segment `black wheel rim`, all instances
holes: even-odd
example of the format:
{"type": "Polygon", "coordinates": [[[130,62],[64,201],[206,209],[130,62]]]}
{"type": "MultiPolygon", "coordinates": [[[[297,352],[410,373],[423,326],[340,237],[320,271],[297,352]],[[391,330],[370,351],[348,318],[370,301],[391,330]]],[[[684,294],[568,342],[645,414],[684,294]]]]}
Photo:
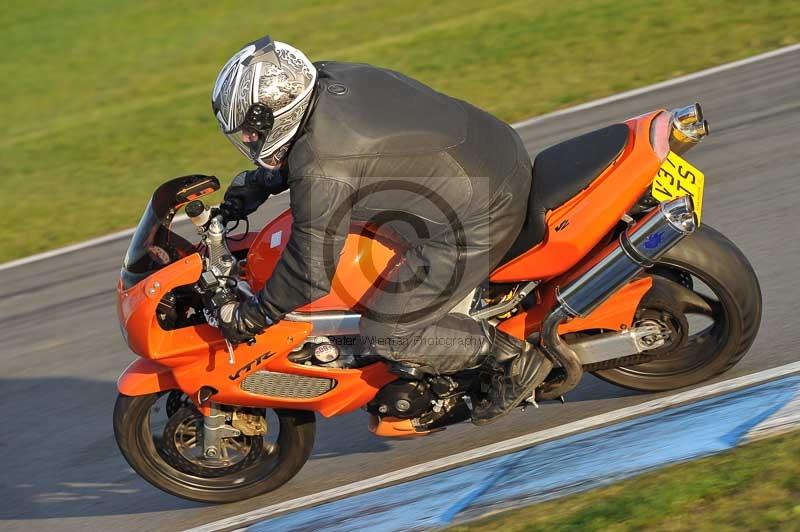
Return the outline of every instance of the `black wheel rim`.
{"type": "Polygon", "coordinates": [[[621,366],[614,371],[641,379],[661,379],[694,372],[713,361],[729,340],[730,336],[730,325],[734,319],[734,302],[723,286],[704,272],[685,265],[669,264],[659,264],[651,273],[675,283],[699,296],[708,308],[701,308],[697,305],[692,305],[684,315],[690,325],[685,344],[681,347],[661,353],[654,360],[631,366],[621,366]]]}
{"type": "Polygon", "coordinates": [[[152,401],[140,421],[140,428],[138,435],[143,457],[163,476],[188,488],[203,491],[227,491],[233,486],[239,489],[264,481],[277,469],[283,457],[282,437],[285,433],[282,420],[273,410],[267,410],[268,422],[268,434],[260,440],[262,447],[259,452],[242,466],[233,465],[210,472],[205,469],[184,468],[169,458],[163,434],[168,419],[164,419],[166,412],[166,396],[168,392],[152,395],[152,401]]]}

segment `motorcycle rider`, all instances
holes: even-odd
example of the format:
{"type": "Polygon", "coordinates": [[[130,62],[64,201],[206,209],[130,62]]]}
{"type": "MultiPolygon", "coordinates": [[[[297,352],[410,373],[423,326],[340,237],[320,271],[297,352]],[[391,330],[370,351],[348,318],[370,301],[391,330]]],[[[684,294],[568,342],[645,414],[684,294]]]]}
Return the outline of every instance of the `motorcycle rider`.
{"type": "Polygon", "coordinates": [[[368,65],[328,61],[311,63],[301,51],[266,36],[242,47],[220,71],[212,93],[212,109],[225,136],[259,168],[239,174],[230,185],[220,209],[230,221],[248,216],[271,195],[289,189],[293,223],[290,238],[267,284],[253,297],[222,308],[221,331],[233,343],[248,341],[289,312],[327,294],[348,231],[357,226],[393,231],[409,243],[401,264],[387,274],[363,310],[360,330],[374,353],[386,359],[415,365],[426,371],[448,374],[482,365],[491,372],[490,384],[482,395],[472,398],[472,419],[477,425],[492,421],[527,399],[545,376],[538,374],[545,356],[531,344],[516,339],[453,309],[484,281],[513,244],[524,221],[531,179],[531,161],[519,136],[510,126],[468,103],[447,96],[397,72],[368,65]]]}

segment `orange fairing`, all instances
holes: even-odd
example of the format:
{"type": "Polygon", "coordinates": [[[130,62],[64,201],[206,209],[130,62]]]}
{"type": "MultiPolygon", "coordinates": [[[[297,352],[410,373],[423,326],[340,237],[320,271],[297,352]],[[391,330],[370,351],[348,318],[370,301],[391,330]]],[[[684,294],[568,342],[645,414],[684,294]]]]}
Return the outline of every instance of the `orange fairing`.
{"type": "Polygon", "coordinates": [[[179,388],[193,398],[204,385],[218,391],[213,397],[216,402],[255,407],[313,410],[329,416],[354,410],[371,400],[382,386],[396,379],[382,362],[355,369],[338,369],[295,364],[287,359],[291,351],[304,343],[314,327],[309,323],[286,321],[279,322],[257,337],[254,345],[241,344],[235,347],[234,359],[231,363],[225,341],[218,330],[206,324],[186,327],[169,331],[161,328],[156,317],[156,306],[164,294],[176,287],[196,282],[201,272],[201,258],[196,253],[164,268],[126,291],[120,282],[118,290],[118,312],[124,333],[131,349],[145,359],[133,363],[120,378],[118,385],[122,394],[135,395],[179,388]],[[243,379],[257,371],[267,371],[328,380],[333,388],[316,397],[307,398],[270,396],[244,391],[241,386],[243,379]]]}
{"type": "Polygon", "coordinates": [[[417,431],[410,419],[401,419],[389,417],[381,418],[375,415],[371,415],[368,427],[371,432],[378,436],[385,437],[411,437],[428,435],[431,431],[417,431]]]}
{"type": "MultiPolygon", "coordinates": [[[[399,255],[392,243],[386,239],[363,233],[359,234],[351,233],[347,238],[339,259],[329,294],[297,310],[304,311],[349,310],[357,306],[376,284],[399,260],[399,255]]],[[[270,277],[291,233],[292,220],[290,211],[286,211],[265,227],[254,241],[248,256],[248,282],[255,289],[260,289],[270,277]]]]}
{"type": "Polygon", "coordinates": [[[257,343],[252,346],[241,344],[234,349],[235,362],[231,365],[225,345],[210,349],[207,353],[188,359],[184,356],[162,359],[158,363],[142,359],[130,365],[118,381],[119,392],[128,395],[138,395],[179,388],[193,398],[202,387],[209,386],[218,392],[212,396],[215,402],[254,407],[296,409],[317,411],[327,417],[355,410],[370,401],[381,387],[396,379],[382,362],[355,369],[336,369],[295,364],[287,358],[292,349],[304,341],[311,328],[310,324],[284,322],[269,328],[267,332],[257,337],[257,343]],[[333,387],[329,392],[311,398],[270,396],[244,391],[241,386],[243,380],[258,371],[264,371],[330,380],[333,387]]]}
{"type": "Polygon", "coordinates": [[[118,379],[117,384],[118,391],[122,394],[129,396],[135,396],[144,395],[160,391],[179,388],[177,382],[173,379],[171,368],[158,364],[150,360],[139,358],[129,365],[118,379]]]}
{"type": "Polygon", "coordinates": [[[284,321],[269,328],[266,333],[257,337],[257,343],[252,346],[241,344],[235,348],[235,363],[230,365],[226,349],[217,350],[212,357],[204,357],[195,364],[174,370],[175,379],[183,390],[197,390],[203,386],[210,386],[219,392],[213,397],[216,402],[246,406],[295,409],[318,411],[326,417],[351,411],[362,406],[373,398],[379,389],[396,378],[382,362],[355,369],[338,369],[296,364],[288,360],[288,356],[293,348],[304,342],[311,329],[309,324],[284,321]],[[329,380],[333,386],[331,390],[316,397],[286,397],[268,396],[244,391],[241,387],[242,382],[248,375],[252,375],[257,371],[263,371],[329,380]]]}
{"type": "Polygon", "coordinates": [[[187,351],[184,342],[187,333],[192,336],[192,344],[203,350],[208,351],[208,336],[200,334],[193,328],[174,331],[164,331],[156,321],[156,307],[163,296],[175,287],[194,283],[198,280],[202,270],[202,260],[199,254],[195,253],[163,268],[125,291],[121,280],[118,285],[117,311],[120,323],[127,341],[134,353],[147,358],[156,359],[187,351]]]}
{"type": "MultiPolygon", "coordinates": [[[[559,328],[559,334],[596,329],[618,330],[631,327],[637,309],[642,298],[652,285],[652,277],[644,277],[633,281],[619,290],[589,315],[584,318],[576,318],[562,324],[559,328]]],[[[542,298],[542,303],[532,308],[527,312],[518,314],[499,324],[498,329],[521,339],[529,337],[533,333],[540,331],[542,322],[555,303],[555,282],[544,290],[542,298]]]]}
{"type": "Polygon", "coordinates": [[[398,263],[399,257],[395,250],[378,239],[362,234],[350,234],[346,239],[335,274],[332,280],[329,294],[299,309],[303,311],[318,311],[351,309],[357,307],[372,290],[381,279],[387,275],[388,271],[398,263]]]}
{"type": "Polygon", "coordinates": [[[649,143],[650,122],[661,110],[626,121],[630,130],[628,143],[622,155],[586,189],[563,205],[547,214],[546,219],[547,229],[545,240],[537,246],[498,268],[489,276],[492,282],[511,282],[546,279],[565,272],[571,268],[587,255],[612,229],[622,215],[628,211],[649,187],[661,164],[649,143]]]}
{"type": "Polygon", "coordinates": [[[253,242],[247,257],[247,281],[256,290],[261,288],[270,277],[287,242],[291,231],[292,219],[290,210],[286,210],[263,228],[253,242]]]}

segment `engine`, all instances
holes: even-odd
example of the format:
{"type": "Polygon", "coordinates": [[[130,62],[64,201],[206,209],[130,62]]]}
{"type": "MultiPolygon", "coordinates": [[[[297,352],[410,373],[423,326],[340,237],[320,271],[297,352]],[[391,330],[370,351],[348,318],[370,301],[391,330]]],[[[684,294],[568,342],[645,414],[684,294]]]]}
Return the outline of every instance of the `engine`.
{"type": "Polygon", "coordinates": [[[428,412],[431,408],[433,397],[429,384],[424,381],[399,379],[383,387],[372,401],[367,404],[367,412],[384,417],[407,418],[416,418],[428,412]]]}

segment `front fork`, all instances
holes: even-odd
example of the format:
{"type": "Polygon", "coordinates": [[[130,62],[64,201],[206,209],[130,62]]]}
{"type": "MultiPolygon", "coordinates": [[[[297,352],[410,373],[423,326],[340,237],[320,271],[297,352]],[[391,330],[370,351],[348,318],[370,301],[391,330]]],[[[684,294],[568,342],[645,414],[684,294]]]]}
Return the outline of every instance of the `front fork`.
{"type": "Polygon", "coordinates": [[[203,454],[206,459],[213,460],[218,460],[220,457],[220,446],[223,439],[229,437],[237,437],[241,434],[239,430],[227,425],[227,414],[219,408],[218,403],[207,403],[203,419],[202,442],[203,440],[203,454]]]}

